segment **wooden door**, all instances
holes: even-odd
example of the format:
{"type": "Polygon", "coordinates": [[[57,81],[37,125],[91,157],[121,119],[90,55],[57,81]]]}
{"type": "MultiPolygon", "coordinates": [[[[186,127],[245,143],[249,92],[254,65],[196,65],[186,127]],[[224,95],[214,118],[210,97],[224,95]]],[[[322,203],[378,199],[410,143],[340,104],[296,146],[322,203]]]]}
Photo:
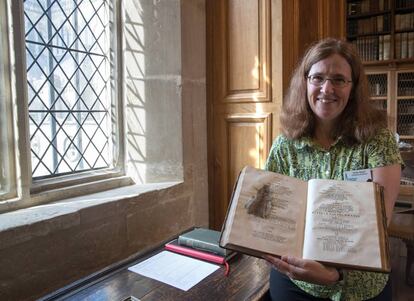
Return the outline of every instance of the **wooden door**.
{"type": "Polygon", "coordinates": [[[209,71],[209,118],[208,122],[209,134],[210,226],[220,230],[226,211],[233,186],[241,169],[246,165],[263,168],[274,135],[277,131],[277,123],[276,116],[281,104],[281,97],[273,92],[272,84],[274,80],[272,54],[272,35],[276,40],[279,36],[272,31],[272,13],[270,0],[221,0],[219,1],[207,1],[208,9],[208,32],[213,35],[210,39],[210,50],[208,58],[209,71]]]}
{"type": "Polygon", "coordinates": [[[246,165],[263,169],[272,141],[279,133],[279,116],[284,91],[287,87],[292,71],[305,46],[320,37],[321,32],[331,27],[317,23],[324,10],[331,9],[326,0],[311,1],[299,0],[207,0],[207,67],[208,131],[209,176],[210,227],[220,229],[226,213],[234,184],[241,169],[246,165]],[[314,30],[309,30],[310,25],[314,30]]]}

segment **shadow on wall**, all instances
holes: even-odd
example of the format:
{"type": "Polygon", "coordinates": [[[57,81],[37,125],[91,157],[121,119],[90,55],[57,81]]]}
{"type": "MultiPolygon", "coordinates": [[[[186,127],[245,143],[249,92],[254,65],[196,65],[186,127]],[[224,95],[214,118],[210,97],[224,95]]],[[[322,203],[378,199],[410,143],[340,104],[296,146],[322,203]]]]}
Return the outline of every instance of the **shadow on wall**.
{"type": "Polygon", "coordinates": [[[148,183],[183,180],[182,128],[181,81],[181,43],[180,0],[159,0],[153,1],[125,0],[125,25],[124,30],[125,42],[124,46],[125,64],[126,127],[127,151],[127,162],[128,174],[138,183],[148,183]]]}

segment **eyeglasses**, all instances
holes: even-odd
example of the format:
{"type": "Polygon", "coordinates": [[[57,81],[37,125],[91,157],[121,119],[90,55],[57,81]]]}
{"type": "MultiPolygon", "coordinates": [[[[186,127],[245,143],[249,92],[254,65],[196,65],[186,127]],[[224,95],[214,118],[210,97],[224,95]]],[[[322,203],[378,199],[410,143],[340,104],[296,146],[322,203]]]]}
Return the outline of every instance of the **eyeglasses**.
{"type": "Polygon", "coordinates": [[[311,75],[307,77],[307,78],[310,84],[311,84],[318,87],[322,86],[327,80],[330,80],[332,85],[337,88],[342,88],[346,86],[353,81],[349,80],[344,79],[346,78],[340,77],[328,78],[328,77],[321,75],[311,75]]]}

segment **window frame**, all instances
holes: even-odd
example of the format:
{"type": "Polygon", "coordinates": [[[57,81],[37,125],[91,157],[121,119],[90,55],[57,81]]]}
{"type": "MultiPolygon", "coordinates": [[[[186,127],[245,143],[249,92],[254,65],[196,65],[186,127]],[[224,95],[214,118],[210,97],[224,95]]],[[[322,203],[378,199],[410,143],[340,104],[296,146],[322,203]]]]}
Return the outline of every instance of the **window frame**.
{"type": "Polygon", "coordinates": [[[0,145],[2,152],[7,152],[7,158],[3,154],[0,160],[3,160],[2,165],[7,160],[7,170],[5,175],[7,178],[6,182],[9,189],[5,192],[0,192],[0,202],[9,199],[17,197],[16,180],[16,163],[15,156],[16,150],[14,140],[14,134],[16,130],[14,126],[15,117],[13,113],[13,101],[11,96],[13,87],[12,83],[13,79],[11,76],[11,64],[12,66],[9,28],[10,12],[7,1],[3,1],[0,5],[0,23],[1,33],[0,37],[3,51],[0,63],[3,71],[0,75],[0,79],[2,82],[0,88],[3,90],[5,102],[1,105],[2,109],[2,118],[4,118],[0,123],[2,127],[0,130],[2,137],[0,141],[7,140],[7,147],[0,145]],[[4,134],[5,127],[8,131],[4,134]]]}
{"type": "Polygon", "coordinates": [[[110,109],[115,109],[117,114],[116,133],[113,145],[115,161],[115,167],[87,171],[37,180],[32,179],[30,135],[28,107],[28,97],[25,35],[24,18],[24,0],[6,0],[8,22],[7,27],[10,66],[9,75],[11,79],[11,93],[10,98],[13,105],[13,118],[15,131],[14,142],[14,156],[16,160],[16,181],[15,186],[17,192],[6,200],[0,199],[0,213],[66,198],[74,197],[133,184],[132,178],[126,176],[125,117],[124,57],[123,59],[124,41],[123,23],[124,17],[122,0],[109,0],[111,6],[114,10],[113,25],[114,44],[113,48],[114,62],[113,82],[115,83],[114,91],[110,89],[116,104],[110,109]],[[16,83],[26,83],[20,86],[16,83]]]}

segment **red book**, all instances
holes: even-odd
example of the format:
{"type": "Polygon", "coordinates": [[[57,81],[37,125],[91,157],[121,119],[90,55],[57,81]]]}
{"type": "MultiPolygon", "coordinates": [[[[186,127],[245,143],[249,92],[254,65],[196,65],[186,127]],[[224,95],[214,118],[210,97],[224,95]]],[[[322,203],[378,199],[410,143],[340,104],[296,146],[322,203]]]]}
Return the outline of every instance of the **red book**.
{"type": "Polygon", "coordinates": [[[236,253],[234,252],[229,255],[230,256],[225,257],[215,254],[184,246],[178,244],[177,239],[175,239],[165,245],[165,249],[173,252],[188,256],[199,259],[214,263],[225,265],[226,269],[225,275],[227,276],[229,272],[229,266],[227,262],[227,260],[233,257],[236,253]]]}

